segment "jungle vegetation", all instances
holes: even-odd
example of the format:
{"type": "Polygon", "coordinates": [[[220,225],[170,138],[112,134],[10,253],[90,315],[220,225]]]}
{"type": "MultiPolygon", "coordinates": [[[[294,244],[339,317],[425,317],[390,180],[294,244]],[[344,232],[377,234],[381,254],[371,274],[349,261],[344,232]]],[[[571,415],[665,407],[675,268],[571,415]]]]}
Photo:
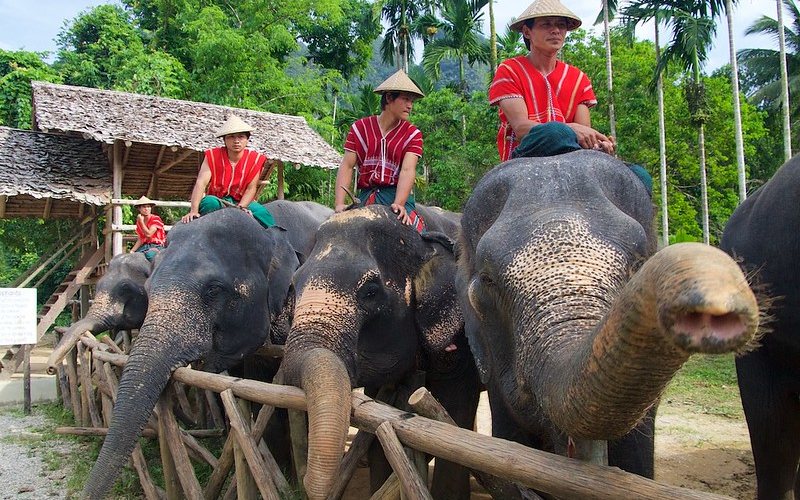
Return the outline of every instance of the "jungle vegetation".
{"type": "MultiPolygon", "coordinates": [[[[417,201],[458,211],[481,176],[499,162],[495,144],[498,122],[496,109],[488,106],[486,95],[491,76],[490,41],[480,30],[485,0],[375,0],[288,0],[268,3],[249,1],[232,4],[222,0],[123,0],[120,5],[102,5],[86,10],[64,24],[55,54],[0,50],[0,125],[26,129],[31,127],[30,80],[36,80],[132,92],[302,116],[339,151],[352,120],[378,112],[378,99],[370,90],[398,67],[405,67],[428,96],[415,104],[411,119],[424,133],[425,154],[418,167],[417,201]]],[[[708,73],[678,63],[659,66],[663,80],[667,175],[666,182],[670,242],[703,239],[696,111],[687,102],[686,82],[703,81],[705,107],[703,121],[710,241],[715,244],[739,199],[730,65],[708,73]]],[[[608,103],[613,98],[619,157],[643,165],[654,178],[653,202],[660,206],[658,112],[654,81],[657,67],[656,48],[651,41],[635,39],[623,24],[611,29],[614,95],[608,94],[605,38],[582,29],[570,33],[561,57],[590,75],[600,104],[592,110],[593,125],[601,131],[609,130],[608,103]]],[[[780,74],[774,51],[742,49],[739,54],[741,117],[748,193],[765,183],[784,160],[780,94],[776,89],[780,74]]],[[[1,220],[0,283],[8,283],[57,242],[70,236],[70,221],[1,220]]],[[[287,170],[287,198],[310,199],[332,206],[334,172],[307,167],[287,170]]],[[[784,0],[790,89],[796,91],[800,72],[800,16],[793,0],[784,0]]],[[[519,36],[500,26],[495,46],[500,60],[526,51],[519,36]]],[[[773,33],[775,28],[767,16],[753,26],[752,32],[773,33]]],[[[796,98],[790,112],[797,127],[800,107],[796,98]]],[[[702,0],[684,0],[682,8],[692,11],[702,0]]],[[[722,22],[710,12],[709,23],[722,22]]],[[[800,147],[795,133],[793,149],[800,147]]],[[[662,43],[669,52],[671,40],[662,43]]]]}

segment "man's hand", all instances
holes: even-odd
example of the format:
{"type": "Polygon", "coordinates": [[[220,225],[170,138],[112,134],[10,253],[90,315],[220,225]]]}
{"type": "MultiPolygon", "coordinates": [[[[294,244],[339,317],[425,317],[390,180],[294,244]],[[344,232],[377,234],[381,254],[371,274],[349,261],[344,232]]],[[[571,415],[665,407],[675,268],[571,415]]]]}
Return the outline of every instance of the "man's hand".
{"type": "Polygon", "coordinates": [[[567,124],[576,134],[578,144],[584,149],[591,149],[602,150],[610,154],[615,150],[615,140],[599,132],[588,126],[577,123],[569,123],[567,124]]]}
{"type": "Polygon", "coordinates": [[[237,208],[243,211],[251,216],[253,216],[252,212],[245,206],[240,205],[236,205],[237,208]]]}
{"type": "Polygon", "coordinates": [[[342,212],[346,209],[348,205],[344,203],[340,203],[335,205],[335,212],[338,213],[342,212]]]}
{"type": "Polygon", "coordinates": [[[406,210],[404,205],[396,204],[398,203],[393,203],[390,207],[394,213],[398,214],[397,219],[401,221],[404,225],[411,225],[411,220],[406,210]]]}
{"type": "Polygon", "coordinates": [[[193,220],[199,218],[200,216],[199,212],[191,211],[182,217],[181,220],[182,223],[188,223],[193,220]]]}

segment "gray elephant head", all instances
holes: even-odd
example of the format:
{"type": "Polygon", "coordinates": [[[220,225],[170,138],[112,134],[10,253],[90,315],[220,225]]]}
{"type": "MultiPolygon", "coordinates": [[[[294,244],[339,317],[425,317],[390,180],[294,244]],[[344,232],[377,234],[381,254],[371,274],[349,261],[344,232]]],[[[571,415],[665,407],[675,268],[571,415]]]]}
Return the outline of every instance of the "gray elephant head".
{"type": "Polygon", "coordinates": [[[287,240],[285,230],[276,227],[264,229],[250,216],[242,211],[222,209],[187,224],[177,225],[169,234],[169,243],[148,282],[149,305],[147,314],[122,375],[113,414],[113,422],[83,492],[86,497],[99,498],[111,487],[116,476],[128,458],[171,374],[176,368],[200,361],[205,371],[221,371],[240,361],[266,342],[270,333],[270,320],[279,314],[285,303],[293,272],[299,264],[296,254],[287,240]]]}
{"type": "Polygon", "coordinates": [[[57,366],[86,330],[96,335],[105,331],[113,331],[137,329],[142,325],[148,305],[148,299],[145,290],[145,283],[151,272],[151,263],[147,261],[143,253],[130,253],[115,256],[110,262],[105,273],[96,284],[93,303],[84,317],[70,326],[48,359],[48,373],[55,374],[57,366]]]}
{"type": "Polygon", "coordinates": [[[530,442],[546,448],[557,446],[547,442],[554,434],[582,440],[607,440],[626,435],[655,403],[669,380],[693,352],[716,353],[739,349],[752,337],[758,322],[758,306],[739,268],[719,250],[701,244],[673,245],[655,254],[651,201],[642,183],[626,165],[603,152],[581,151],[553,157],[516,159],[497,166],[478,183],[463,212],[457,285],[466,323],[466,333],[492,402],[492,414],[508,424],[492,430],[497,435],[510,438],[527,432],[530,442]]]}
{"type": "MultiPolygon", "coordinates": [[[[408,226],[402,225],[388,207],[373,205],[336,214],[319,227],[315,248],[293,278],[295,302],[294,315],[285,353],[283,367],[287,382],[306,390],[309,422],[309,459],[305,485],[309,498],[320,498],[327,494],[340,460],[349,421],[351,387],[377,387],[400,380],[415,368],[418,353],[422,351],[443,353],[464,326],[453,287],[454,259],[451,240],[441,233],[422,236],[408,226]]],[[[437,216],[424,214],[429,229],[438,229],[437,216]]],[[[468,348],[449,353],[453,356],[464,354],[469,357],[468,348]]]]}

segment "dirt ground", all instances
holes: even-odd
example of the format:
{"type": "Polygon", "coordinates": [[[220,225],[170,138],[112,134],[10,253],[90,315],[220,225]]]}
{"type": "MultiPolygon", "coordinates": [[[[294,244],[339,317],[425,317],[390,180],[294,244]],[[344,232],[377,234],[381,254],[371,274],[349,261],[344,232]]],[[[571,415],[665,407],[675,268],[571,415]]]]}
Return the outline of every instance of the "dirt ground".
{"type": "MultiPolygon", "coordinates": [[[[746,424],[743,418],[739,420],[717,415],[701,413],[691,404],[664,401],[660,406],[656,421],[656,451],[655,466],[656,480],[663,483],[726,496],[740,500],[755,498],[755,473],[746,424]]],[[[367,469],[359,469],[347,490],[345,498],[349,500],[369,498],[367,469]]],[[[491,419],[485,391],[481,399],[478,418],[478,432],[491,435],[491,419]]],[[[481,500],[490,498],[473,479],[474,492],[471,499],[481,500]]]]}

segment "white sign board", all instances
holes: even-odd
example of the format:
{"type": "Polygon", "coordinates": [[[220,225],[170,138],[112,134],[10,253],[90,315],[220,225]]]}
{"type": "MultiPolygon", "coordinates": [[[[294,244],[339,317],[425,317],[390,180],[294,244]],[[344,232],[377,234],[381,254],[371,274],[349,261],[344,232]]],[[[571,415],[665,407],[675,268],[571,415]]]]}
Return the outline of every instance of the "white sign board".
{"type": "Polygon", "coordinates": [[[37,340],[37,300],[36,288],[0,288],[0,345],[36,344],[37,340]]]}

